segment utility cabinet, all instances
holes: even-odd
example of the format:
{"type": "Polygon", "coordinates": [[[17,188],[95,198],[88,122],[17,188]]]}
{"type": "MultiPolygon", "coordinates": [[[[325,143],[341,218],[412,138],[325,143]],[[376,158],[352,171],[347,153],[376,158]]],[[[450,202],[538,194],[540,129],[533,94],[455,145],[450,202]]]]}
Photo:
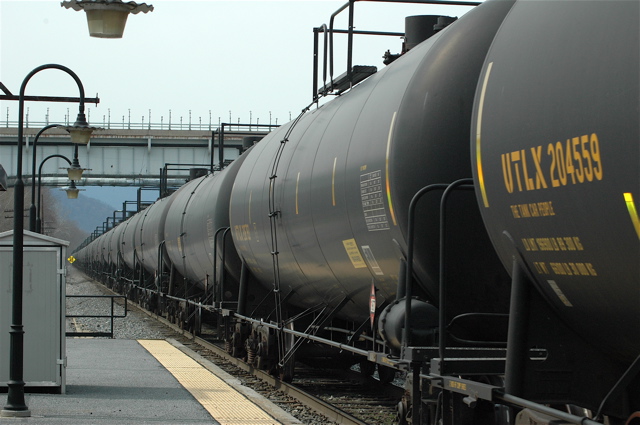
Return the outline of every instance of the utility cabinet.
{"type": "MultiPolygon", "coordinates": [[[[42,392],[65,393],[66,363],[65,326],[66,304],[66,253],[69,242],[24,230],[23,291],[24,366],[23,377],[28,392],[42,392]]],[[[10,330],[12,314],[13,262],[13,231],[0,233],[0,392],[6,392],[10,368],[10,330]]]]}

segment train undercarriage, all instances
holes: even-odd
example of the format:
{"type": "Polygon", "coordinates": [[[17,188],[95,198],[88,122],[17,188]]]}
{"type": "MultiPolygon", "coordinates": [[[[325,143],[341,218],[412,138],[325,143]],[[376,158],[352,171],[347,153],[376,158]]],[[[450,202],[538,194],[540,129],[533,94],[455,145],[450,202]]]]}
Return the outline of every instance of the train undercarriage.
{"type": "MultiPolygon", "coordinates": [[[[377,321],[360,323],[346,322],[338,319],[336,309],[329,311],[321,306],[305,311],[275,311],[272,294],[251,283],[245,294],[245,304],[231,290],[239,287],[227,283],[226,298],[220,302],[218,282],[206,290],[197,290],[197,286],[171,269],[159,276],[152,276],[141,267],[132,270],[120,261],[117,266],[103,267],[104,263],[88,264],[84,271],[114,291],[123,294],[147,310],[164,318],[191,333],[224,342],[227,352],[284,381],[295,380],[294,365],[299,360],[325,365],[348,367],[357,363],[362,374],[376,374],[381,382],[391,382],[399,371],[405,376],[405,397],[398,401],[398,424],[597,424],[624,425],[638,424],[639,414],[626,414],[633,409],[633,395],[638,388],[638,371],[640,364],[637,360],[625,370],[567,335],[572,332],[554,321],[553,313],[536,292],[527,290],[526,270],[516,272],[515,287],[526,287],[511,300],[519,304],[524,316],[511,318],[510,331],[525,336],[510,338],[510,347],[505,343],[482,344],[437,342],[437,323],[429,336],[413,331],[412,336],[417,344],[390,347],[378,336],[377,321]],[[571,401],[572,397],[583,400],[599,396],[588,384],[589,376],[580,377],[585,383],[582,393],[569,396],[561,391],[568,387],[566,374],[576,375],[582,370],[594,370],[595,366],[603,378],[611,381],[611,390],[599,400],[600,408],[597,412],[577,407],[571,401]],[[553,355],[555,348],[548,343],[550,335],[567,352],[581,352],[580,358],[560,359],[553,355]],[[531,374],[545,377],[538,388],[522,387],[531,374]],[[536,346],[535,341],[543,336],[547,342],[536,346]],[[507,356],[508,350],[521,352],[518,356],[507,356]],[[275,322],[276,314],[284,319],[275,322]]],[[[406,304],[416,315],[425,316],[420,301],[406,304]]],[[[388,304],[377,307],[376,316],[393,309],[388,304]]],[[[394,303],[405,305],[405,298],[394,303]]]]}

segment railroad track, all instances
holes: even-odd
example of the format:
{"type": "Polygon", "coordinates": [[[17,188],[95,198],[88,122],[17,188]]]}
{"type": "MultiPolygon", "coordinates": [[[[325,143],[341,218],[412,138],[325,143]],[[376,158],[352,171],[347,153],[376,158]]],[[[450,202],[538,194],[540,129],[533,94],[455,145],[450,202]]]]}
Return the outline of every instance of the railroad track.
{"type": "Polygon", "coordinates": [[[309,407],[337,424],[354,425],[392,424],[395,420],[395,408],[403,393],[402,388],[396,386],[383,384],[376,380],[353,371],[320,369],[311,367],[296,367],[294,383],[287,383],[228,354],[222,345],[195,336],[163,318],[147,311],[133,304],[147,314],[186,338],[180,342],[210,361],[213,356],[217,365],[238,378],[238,369],[264,382],[272,389],[277,390],[309,407]],[[236,370],[228,370],[230,365],[236,370]],[[226,365],[219,360],[225,361],[226,365]]]}
{"type": "MultiPolygon", "coordinates": [[[[395,406],[402,394],[402,390],[397,387],[390,389],[388,385],[373,382],[372,378],[366,379],[355,372],[339,370],[336,371],[309,367],[296,367],[294,383],[287,383],[275,378],[266,372],[255,368],[239,359],[232,357],[221,346],[197,337],[192,340],[190,348],[197,352],[196,346],[200,346],[212,352],[219,358],[266,383],[271,387],[295,399],[336,423],[343,424],[365,425],[370,424],[391,424],[395,418],[395,406]],[[390,392],[396,395],[395,399],[391,396],[382,394],[390,392]]],[[[220,362],[216,360],[216,364],[220,367],[220,362]]]]}
{"type": "MultiPolygon", "coordinates": [[[[336,424],[370,425],[391,424],[395,421],[395,408],[403,393],[402,387],[388,385],[354,371],[317,368],[296,364],[294,382],[287,383],[228,354],[222,345],[210,340],[195,336],[164,318],[146,310],[135,302],[129,302],[129,307],[141,312],[163,326],[153,326],[156,331],[164,329],[165,338],[173,338],[237,378],[245,384],[282,407],[287,406],[288,411],[296,410],[296,403],[306,406],[336,424]]],[[[116,294],[101,283],[92,281],[101,292],[116,294]]]]}

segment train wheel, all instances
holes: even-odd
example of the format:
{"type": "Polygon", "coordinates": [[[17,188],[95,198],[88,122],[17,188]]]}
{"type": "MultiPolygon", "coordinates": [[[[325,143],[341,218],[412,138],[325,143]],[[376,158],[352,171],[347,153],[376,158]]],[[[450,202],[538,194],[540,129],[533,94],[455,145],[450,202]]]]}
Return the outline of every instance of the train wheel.
{"type": "Polygon", "coordinates": [[[241,333],[237,331],[233,333],[231,341],[232,345],[232,356],[238,358],[240,358],[244,356],[244,351],[242,337],[241,333]]]}
{"type": "Polygon", "coordinates": [[[265,345],[267,343],[260,341],[262,342],[257,342],[256,347],[255,354],[255,358],[254,362],[257,369],[264,370],[266,369],[266,365],[265,358],[267,351],[267,349],[265,345]]]}
{"type": "Polygon", "coordinates": [[[406,400],[403,399],[402,401],[398,402],[397,409],[396,425],[408,425],[409,414],[410,410],[409,411],[409,406],[406,401],[406,400]]]}

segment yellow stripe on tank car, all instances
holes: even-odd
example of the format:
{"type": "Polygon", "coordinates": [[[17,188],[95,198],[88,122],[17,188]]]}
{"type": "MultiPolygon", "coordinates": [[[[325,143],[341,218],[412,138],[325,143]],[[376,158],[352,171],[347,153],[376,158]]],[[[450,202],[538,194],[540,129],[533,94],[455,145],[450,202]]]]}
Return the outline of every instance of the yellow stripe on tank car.
{"type": "Polygon", "coordinates": [[[336,206],[335,190],[335,177],[337,161],[337,157],[334,158],[332,177],[332,205],[335,206],[336,206]]]}
{"type": "Polygon", "coordinates": [[[299,184],[300,172],[298,172],[296,181],[295,200],[295,207],[296,215],[300,214],[299,213],[298,204],[298,190],[299,184]]]}
{"type": "Polygon", "coordinates": [[[248,215],[249,223],[251,223],[251,213],[252,195],[252,190],[251,190],[249,195],[248,210],[248,215]]]}
{"type": "Polygon", "coordinates": [[[481,129],[483,110],[486,90],[493,63],[492,61],[488,66],[485,76],[481,93],[479,105],[477,121],[476,144],[476,156],[478,180],[485,209],[489,207],[489,204],[486,192],[485,184],[482,165],[481,152],[481,129]]]}
{"type": "Polygon", "coordinates": [[[638,212],[633,199],[633,195],[630,193],[624,193],[624,197],[629,213],[632,222],[635,228],[637,234],[640,239],[640,219],[638,215],[638,212]]]}
{"type": "Polygon", "coordinates": [[[386,161],[385,165],[386,179],[386,191],[387,199],[389,206],[390,214],[394,225],[397,226],[397,223],[394,211],[392,202],[390,186],[389,165],[390,147],[392,139],[392,135],[394,127],[397,111],[395,111],[392,118],[388,135],[388,139],[386,151],[386,161]]]}

